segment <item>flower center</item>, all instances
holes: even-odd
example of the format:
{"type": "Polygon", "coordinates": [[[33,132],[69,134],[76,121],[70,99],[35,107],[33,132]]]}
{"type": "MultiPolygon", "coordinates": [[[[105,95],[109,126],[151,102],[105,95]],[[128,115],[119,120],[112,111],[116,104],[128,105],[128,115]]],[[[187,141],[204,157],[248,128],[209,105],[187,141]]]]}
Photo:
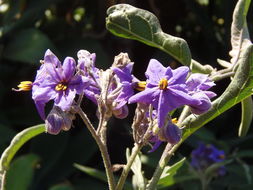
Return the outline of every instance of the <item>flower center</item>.
{"type": "Polygon", "coordinates": [[[164,78],[162,78],[159,82],[158,86],[159,88],[159,89],[163,90],[167,88],[168,84],[168,80],[164,78]]]}
{"type": "Polygon", "coordinates": [[[67,84],[61,83],[60,83],[56,85],[55,90],[58,91],[65,91],[67,88],[67,84]]]}

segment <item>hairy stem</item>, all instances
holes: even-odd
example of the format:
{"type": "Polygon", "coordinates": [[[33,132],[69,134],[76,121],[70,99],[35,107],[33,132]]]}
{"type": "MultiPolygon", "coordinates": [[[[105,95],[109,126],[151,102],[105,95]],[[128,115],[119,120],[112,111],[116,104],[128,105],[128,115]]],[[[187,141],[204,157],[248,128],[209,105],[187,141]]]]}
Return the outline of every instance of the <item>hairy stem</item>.
{"type": "Polygon", "coordinates": [[[96,131],[85,113],[84,113],[80,107],[78,107],[77,110],[77,112],[80,116],[84,122],[90,132],[92,136],[95,140],[98,146],[101,153],[104,164],[104,165],[106,172],[106,176],[107,174],[109,188],[110,190],[114,190],[115,188],[115,181],[112,169],[111,163],[108,152],[106,144],[103,143],[100,138],[97,134],[96,131]]]}
{"type": "Polygon", "coordinates": [[[169,161],[171,157],[174,153],[179,147],[183,141],[180,141],[179,143],[173,146],[169,143],[167,144],[165,149],[155,171],[152,178],[151,179],[148,185],[147,190],[153,190],[155,189],[158,182],[165,167],[169,161]]]}

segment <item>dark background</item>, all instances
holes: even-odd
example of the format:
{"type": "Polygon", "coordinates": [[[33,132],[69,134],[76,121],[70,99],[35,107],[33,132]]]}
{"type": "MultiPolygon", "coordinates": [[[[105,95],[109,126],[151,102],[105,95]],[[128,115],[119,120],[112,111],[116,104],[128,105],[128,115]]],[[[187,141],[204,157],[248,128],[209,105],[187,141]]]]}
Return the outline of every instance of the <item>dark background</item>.
{"type": "MultiPolygon", "coordinates": [[[[164,32],[183,38],[187,41],[194,59],[204,64],[209,64],[216,68],[220,69],[216,59],[230,60],[228,53],[231,49],[230,40],[230,28],[233,10],[237,0],[210,0],[204,5],[201,0],[179,0],[175,1],[157,0],[108,0],[104,1],[98,0],[22,0],[10,1],[6,0],[2,2],[9,7],[6,12],[1,4],[0,23],[0,153],[6,148],[14,135],[18,132],[26,128],[43,122],[39,117],[32,99],[30,92],[15,92],[10,89],[17,86],[20,81],[29,80],[33,81],[40,64],[38,60],[42,59],[47,48],[51,49],[62,61],[67,55],[76,58],[77,50],[84,49],[97,54],[96,66],[105,69],[111,65],[115,56],[121,52],[127,52],[131,60],[135,63],[133,72],[136,77],[142,80],[148,63],[151,58],[156,58],[165,65],[169,65],[174,68],[180,65],[168,55],[156,49],[137,42],[116,37],[106,30],[105,25],[106,9],[115,3],[127,3],[152,12],[157,16],[164,32]]],[[[72,189],[107,189],[106,184],[85,174],[72,166],[74,162],[98,169],[103,170],[101,158],[94,141],[82,122],[77,118],[72,129],[68,132],[63,132],[56,136],[45,134],[39,136],[27,143],[18,153],[17,158],[31,154],[37,155],[40,160],[33,165],[35,172],[33,178],[28,180],[30,184],[30,189],[53,189],[62,187],[72,189]]],[[[243,164],[234,161],[228,168],[228,174],[221,179],[217,179],[212,182],[213,187],[241,189],[240,183],[250,187],[252,170],[252,153],[253,141],[252,128],[247,136],[239,139],[237,133],[240,120],[240,105],[237,105],[208,124],[187,140],[180,148],[174,159],[185,156],[190,160],[190,153],[197,145],[199,141],[215,144],[219,149],[223,149],[228,156],[239,155],[240,151],[249,151],[248,156],[240,157],[243,164]],[[224,187],[218,186],[224,183],[224,187]]],[[[123,120],[111,119],[108,134],[108,141],[109,151],[113,164],[125,163],[125,148],[133,146],[130,127],[135,105],[131,105],[129,117],[123,120]]],[[[162,145],[155,153],[147,153],[150,147],[146,147],[143,151],[148,158],[147,162],[144,166],[146,176],[150,178],[163,147],[162,145]]],[[[91,120],[95,125],[98,119],[95,117],[96,107],[86,99],[83,106],[91,120]]],[[[182,189],[186,188],[198,189],[197,179],[172,186],[172,189],[182,189]]],[[[228,84],[229,78],[218,83],[213,89],[218,95],[222,93],[228,84]]],[[[253,17],[248,15],[248,25],[251,36],[253,31],[253,17]]],[[[252,16],[252,5],[248,14],[252,16]]]]}

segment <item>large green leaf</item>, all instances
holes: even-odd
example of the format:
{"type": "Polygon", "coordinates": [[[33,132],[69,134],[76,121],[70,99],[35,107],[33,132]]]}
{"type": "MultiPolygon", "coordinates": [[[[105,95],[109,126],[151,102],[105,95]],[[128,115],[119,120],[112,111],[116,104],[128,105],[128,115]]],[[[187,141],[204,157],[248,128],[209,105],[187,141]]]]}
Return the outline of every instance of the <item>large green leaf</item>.
{"type": "Polygon", "coordinates": [[[39,157],[38,156],[33,154],[29,154],[18,158],[14,160],[9,169],[6,175],[6,182],[5,189],[8,190],[27,190],[29,187],[33,177],[36,166],[39,161],[39,157]]]}
{"type": "Polygon", "coordinates": [[[248,97],[252,95],[253,81],[253,65],[252,67],[253,59],[253,46],[251,43],[240,55],[238,62],[239,67],[238,68],[233,79],[223,94],[212,103],[212,107],[207,113],[197,116],[193,114],[187,117],[182,124],[188,126],[184,131],[183,138],[184,140],[195,131],[209,121],[213,119],[233,106],[248,97]]]}
{"type": "Polygon", "coordinates": [[[191,62],[191,54],[188,46],[185,40],[177,37],[172,36],[163,32],[161,28],[160,24],[156,16],[150,12],[142,9],[137,8],[127,4],[118,4],[111,7],[107,10],[108,17],[106,19],[106,26],[109,31],[118,36],[126,38],[131,39],[137,40],[146,44],[150,46],[158,48],[164,51],[169,54],[177,60],[183,64],[189,66],[191,62]]]}
{"type": "Polygon", "coordinates": [[[54,45],[53,44],[49,38],[43,33],[40,30],[31,28],[32,29],[29,29],[23,30],[17,33],[9,42],[4,50],[3,56],[7,59],[14,61],[15,61],[34,64],[39,62],[39,60],[43,58],[44,52],[48,49],[55,49],[54,45]]]}

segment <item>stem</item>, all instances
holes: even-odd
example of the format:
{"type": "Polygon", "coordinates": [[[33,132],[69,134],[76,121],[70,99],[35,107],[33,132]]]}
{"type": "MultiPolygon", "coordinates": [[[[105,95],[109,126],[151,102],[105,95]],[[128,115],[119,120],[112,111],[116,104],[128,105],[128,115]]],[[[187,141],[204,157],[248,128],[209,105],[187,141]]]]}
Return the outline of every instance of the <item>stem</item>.
{"type": "Polygon", "coordinates": [[[90,132],[92,136],[95,140],[100,150],[104,165],[106,172],[106,176],[107,174],[109,188],[110,190],[114,190],[115,188],[115,180],[113,175],[112,168],[108,152],[106,144],[103,144],[103,143],[99,137],[96,133],[96,131],[85,113],[84,113],[80,107],[78,107],[77,110],[77,112],[80,116],[84,122],[90,132]]]}
{"type": "Polygon", "coordinates": [[[169,143],[167,144],[165,149],[160,160],[159,161],[158,165],[154,173],[152,178],[151,179],[147,188],[147,190],[153,190],[155,189],[158,182],[165,167],[173,154],[179,147],[183,141],[181,140],[178,144],[174,145],[174,146],[169,143]]]}
{"type": "Polygon", "coordinates": [[[125,183],[125,181],[127,177],[133,163],[140,150],[142,147],[142,146],[136,143],[135,144],[135,145],[133,149],[132,148],[131,156],[129,158],[127,163],[124,167],[119,180],[116,187],[116,190],[121,190],[123,187],[125,183]]]}
{"type": "Polygon", "coordinates": [[[178,120],[178,123],[182,123],[183,120],[190,114],[190,110],[189,106],[185,106],[183,109],[183,110],[178,120]]]}
{"type": "Polygon", "coordinates": [[[206,179],[206,176],[200,176],[200,178],[202,190],[208,190],[208,183],[206,179]]]}

